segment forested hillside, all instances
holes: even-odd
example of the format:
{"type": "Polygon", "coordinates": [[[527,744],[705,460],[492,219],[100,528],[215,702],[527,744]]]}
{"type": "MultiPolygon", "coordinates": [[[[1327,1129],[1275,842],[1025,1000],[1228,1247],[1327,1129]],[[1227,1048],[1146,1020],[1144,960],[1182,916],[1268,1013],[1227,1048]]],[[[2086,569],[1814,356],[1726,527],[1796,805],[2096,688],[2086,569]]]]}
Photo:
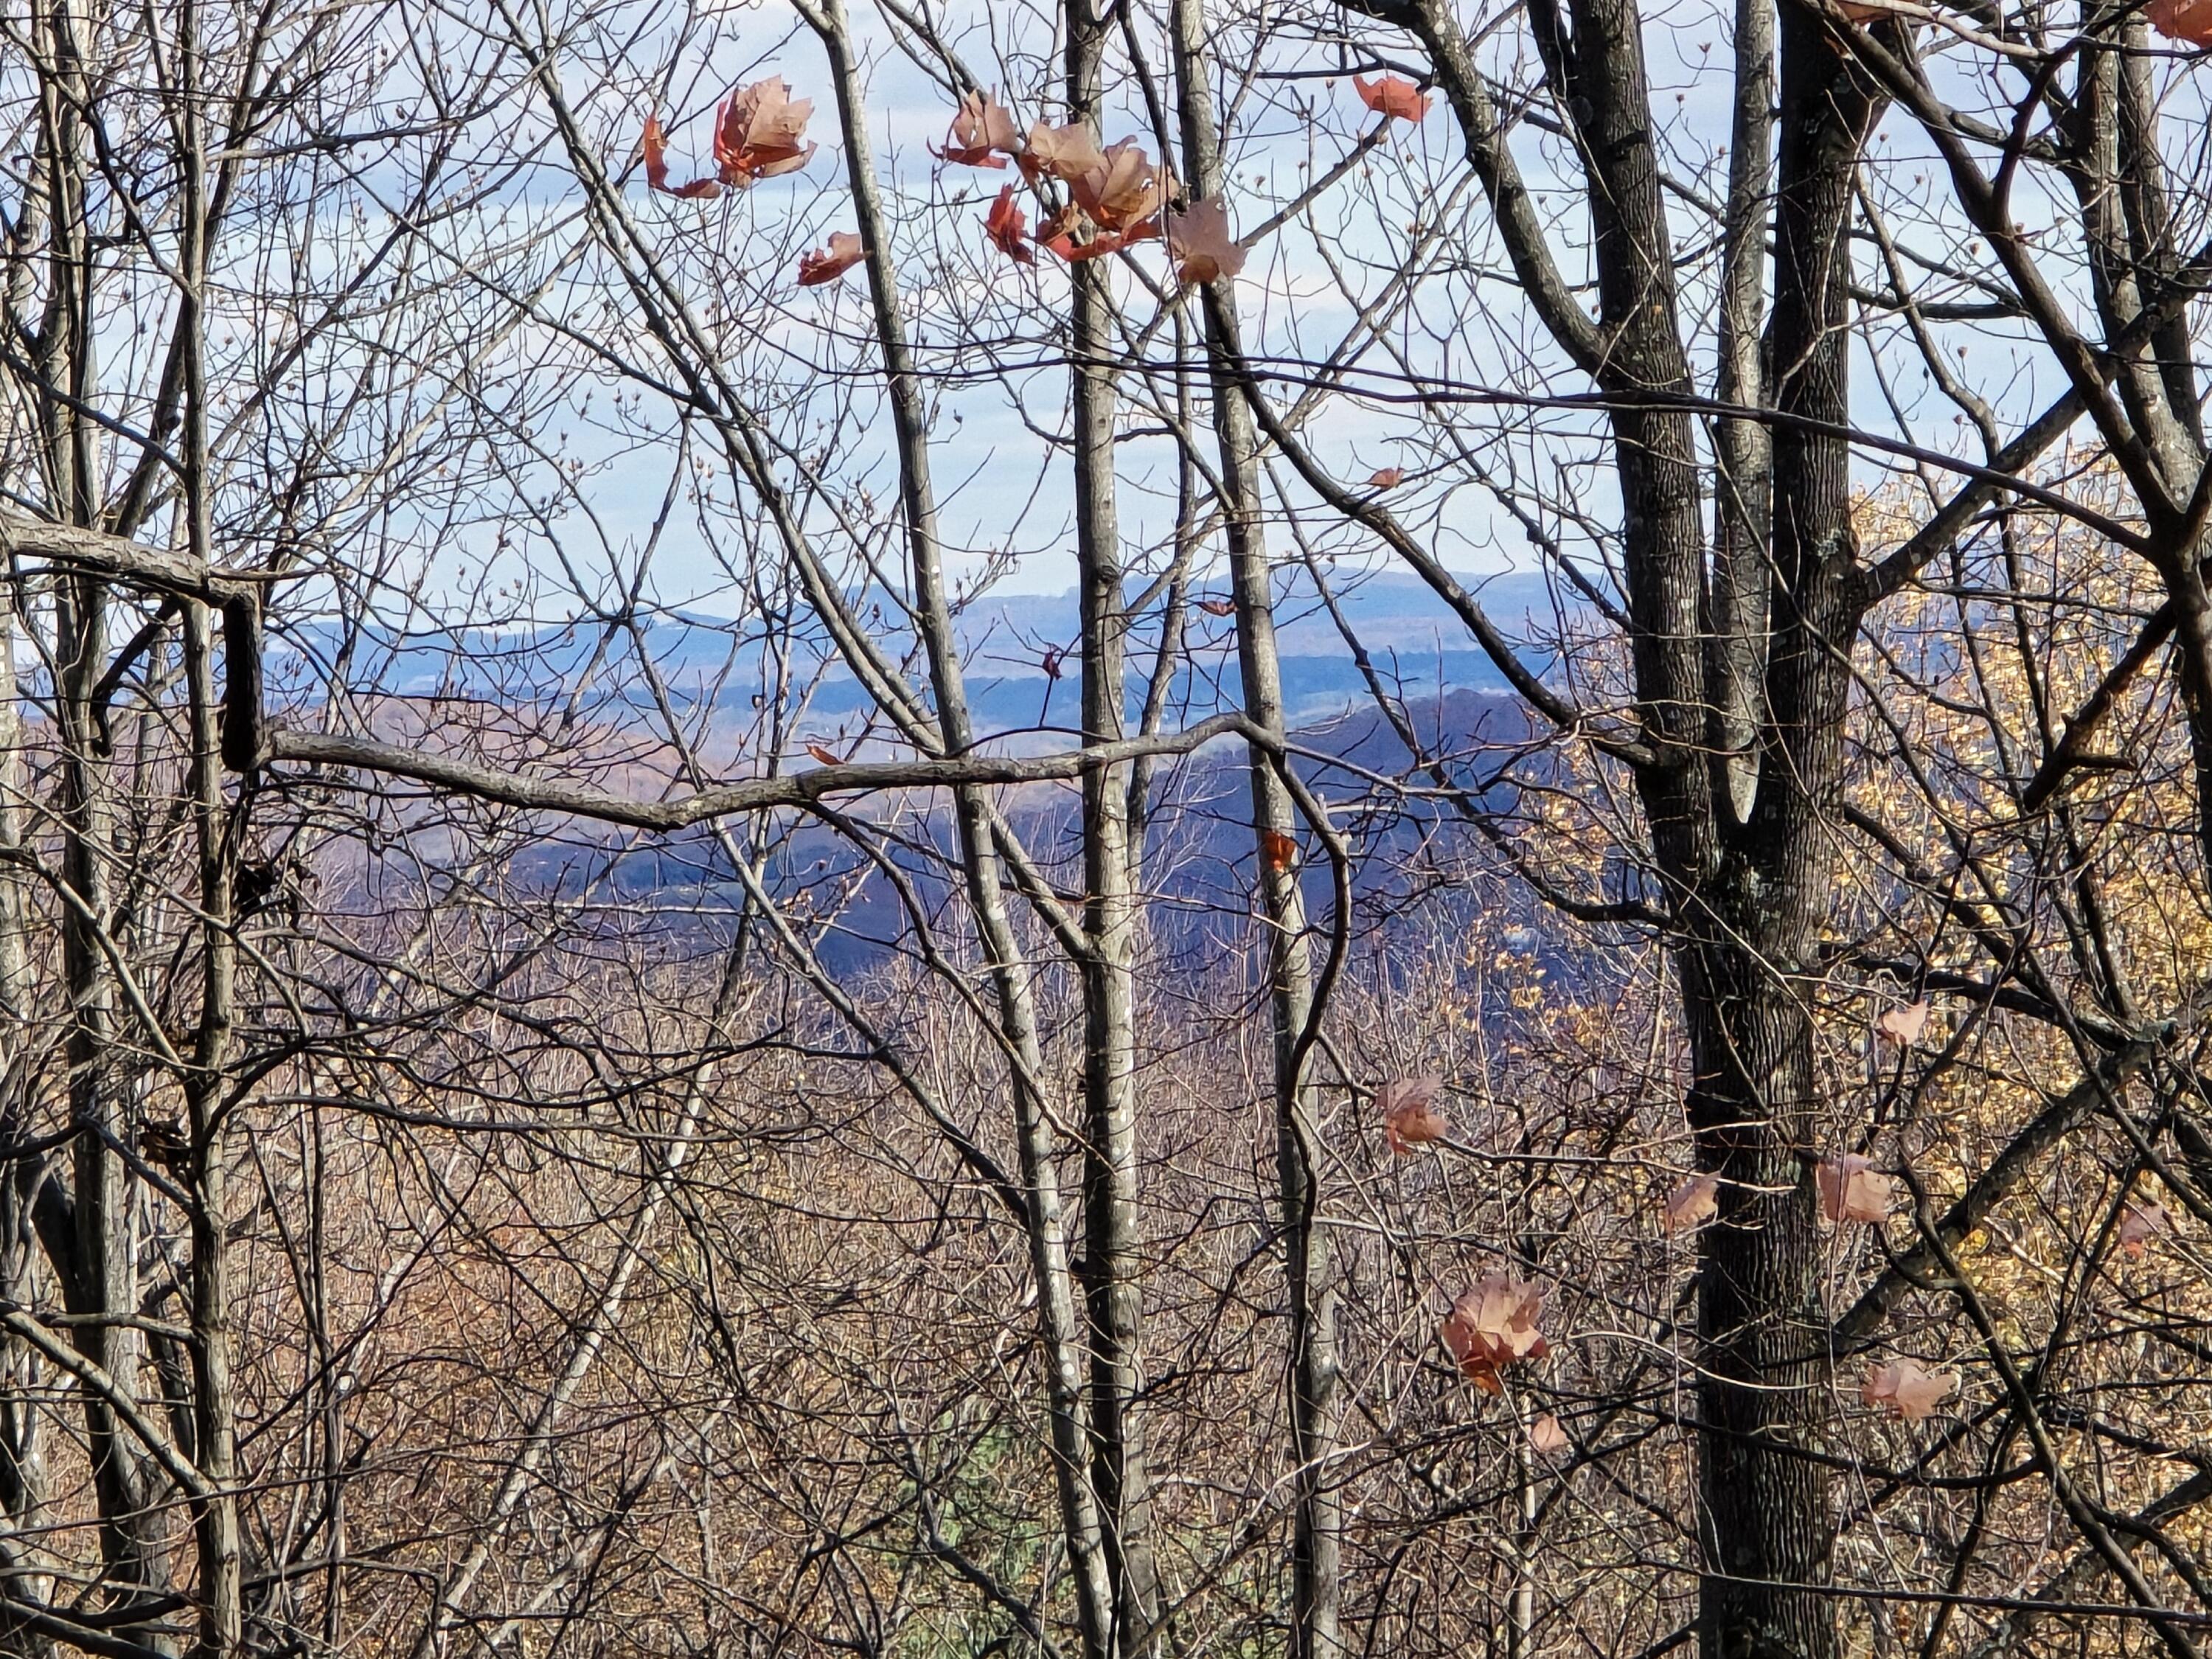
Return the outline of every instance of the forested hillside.
{"type": "Polygon", "coordinates": [[[2212,1634],[2212,896],[2211,0],[753,0],[0,1],[0,1656],[1164,1659],[2197,1657],[2212,1634]]]}

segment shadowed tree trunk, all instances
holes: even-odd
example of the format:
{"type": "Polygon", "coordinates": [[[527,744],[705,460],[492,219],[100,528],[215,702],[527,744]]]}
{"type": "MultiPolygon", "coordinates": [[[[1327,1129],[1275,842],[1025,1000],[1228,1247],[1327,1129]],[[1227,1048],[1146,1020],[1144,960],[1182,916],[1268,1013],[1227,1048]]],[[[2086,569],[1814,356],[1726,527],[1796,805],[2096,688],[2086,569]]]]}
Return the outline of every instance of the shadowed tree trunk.
{"type": "Polygon", "coordinates": [[[1693,921],[1711,918],[1680,953],[1696,1073],[1689,1107],[1704,1164],[1723,1180],[1722,1223],[1707,1232],[1699,1281],[1700,1330],[1706,1369],[1701,1483],[1710,1568],[1699,1624],[1708,1659],[1772,1659],[1833,1653],[1838,1624],[1827,1583],[1833,1522],[1823,1437],[1831,1398],[1814,1170],[1819,1098],[1809,994],[1820,972],[1814,953],[1833,894],[1851,651],[1860,623],[1856,542],[1850,527],[1847,313],[1852,170],[1876,106],[1815,15],[1793,5],[1781,17],[1781,109],[1771,347],[1777,410],[1808,422],[1784,422],[1773,435],[1772,627],[1761,768],[1749,823],[1723,840],[1717,879],[1694,896],[1693,921]]]}
{"type": "MultiPolygon", "coordinates": [[[[1771,435],[1748,419],[1718,422],[1719,500],[1707,519],[1685,338],[1638,10],[1625,0],[1531,0],[1528,27],[1580,160],[1599,301],[1594,325],[1556,264],[1473,52],[1443,0],[1361,7],[1420,39],[1454,110],[1521,286],[1560,348],[1608,394],[1638,738],[1630,750],[1654,871],[1667,896],[1694,1073],[1686,1104],[1705,1169],[1720,1178],[1720,1217],[1704,1237],[1698,1290],[1704,1406],[1698,1530],[1706,1564],[1698,1630],[1705,1659],[1825,1659],[1837,1650],[1828,1577],[1833,1524],[1821,1443],[1829,1391],[1813,1167],[1814,1031],[1803,993],[1831,895],[1851,649],[1864,600],[1849,520],[1849,447],[1840,437],[1786,421],[1771,435]],[[1763,473],[1771,453],[1771,530],[1763,473]]],[[[1792,3],[1780,12],[1782,111],[1767,370],[1759,364],[1766,105],[1773,12],[1752,0],[1739,13],[1735,142],[1725,219],[1720,392],[1733,403],[1756,403],[1765,380],[1782,414],[1846,423],[1847,230],[1856,158],[1875,107],[1817,14],[1792,3]]]]}

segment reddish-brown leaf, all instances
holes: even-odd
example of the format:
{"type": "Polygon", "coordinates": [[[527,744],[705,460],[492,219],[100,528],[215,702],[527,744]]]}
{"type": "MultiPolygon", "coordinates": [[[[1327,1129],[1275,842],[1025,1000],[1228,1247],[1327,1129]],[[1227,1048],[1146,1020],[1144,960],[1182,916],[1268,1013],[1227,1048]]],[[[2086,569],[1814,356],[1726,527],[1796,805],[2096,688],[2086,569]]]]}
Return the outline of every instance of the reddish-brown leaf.
{"type": "Polygon", "coordinates": [[[1218,617],[1224,617],[1234,614],[1235,605],[1233,600],[1226,599],[1205,599],[1197,602],[1199,609],[1209,615],[1218,617]]]}
{"type": "Polygon", "coordinates": [[[1040,121],[1031,127],[1021,155],[1017,158],[1024,174],[1034,183],[1048,174],[1069,184],[1103,163],[1103,158],[1085,123],[1078,120],[1057,126],[1040,121]]]}
{"type": "Polygon", "coordinates": [[[721,182],[744,188],[762,179],[794,172],[806,165],[817,146],[801,141],[811,112],[811,100],[791,100],[787,85],[779,77],[770,77],[736,93],[720,106],[714,151],[721,182]]]}
{"type": "Polygon", "coordinates": [[[1863,1404],[1882,1407],[1897,1418],[1917,1423],[1926,1419],[1958,1389],[1960,1380],[1956,1372],[1932,1370],[1909,1357],[1870,1367],[1862,1389],[1863,1404]]]}
{"type": "Polygon", "coordinates": [[[709,175],[677,185],[671,184],[667,163],[665,135],[656,114],[649,114],[645,124],[641,142],[648,186],[653,191],[686,199],[711,199],[721,194],[720,180],[709,175]]]}
{"type": "Polygon", "coordinates": [[[1848,1154],[1820,1164],[1816,1174],[1823,1214],[1832,1223],[1882,1224],[1889,1213],[1893,1189],[1893,1178],[1875,1170],[1869,1159],[1856,1154],[1848,1154]]]}
{"type": "Polygon", "coordinates": [[[1548,1351],[1547,1342],[1537,1326],[1544,1300],[1541,1290],[1504,1273],[1492,1273],[1456,1299],[1441,1327],[1439,1335],[1462,1373],[1486,1392],[1495,1395],[1504,1392],[1498,1375],[1504,1367],[1521,1360],[1541,1358],[1548,1351]]]}
{"type": "Polygon", "coordinates": [[[1662,1208],[1661,1223],[1663,1231],[1669,1234],[1692,1231],[1717,1216],[1718,1179],[1710,1174],[1698,1174],[1686,1179],[1669,1191],[1662,1208]]]}
{"type": "Polygon", "coordinates": [[[2212,0],[2149,0],[2143,15],[2152,27],[2166,37],[2200,46],[2212,46],[2212,0]]]}
{"type": "Polygon", "coordinates": [[[839,757],[823,744],[810,740],[805,746],[809,755],[817,762],[824,766],[836,766],[842,763],[839,757]]]}
{"type": "Polygon", "coordinates": [[[953,116],[944,147],[931,149],[942,161],[1002,170],[1021,143],[1010,112],[988,94],[978,90],[968,94],[953,116]]]}
{"type": "MultiPolygon", "coordinates": [[[[1138,240],[1129,233],[1158,210],[1165,196],[1162,173],[1136,139],[1120,140],[1103,153],[1097,163],[1069,181],[1072,196],[1092,222],[1107,233],[1123,233],[1127,240],[1138,240]]],[[[1156,225],[1150,234],[1159,234],[1156,225]]]]}
{"type": "Polygon", "coordinates": [[[1376,1103],[1382,1119],[1386,1141],[1394,1155],[1410,1156],[1418,1145],[1444,1139],[1449,1126],[1434,1104],[1443,1084],[1441,1073],[1431,1073],[1385,1083],[1376,1094],[1376,1103]]]}
{"type": "Polygon", "coordinates": [[[1164,224],[1170,256],[1176,260],[1179,281],[1198,284],[1235,276],[1246,263],[1246,251],[1231,235],[1225,201],[1218,196],[1199,198],[1183,213],[1168,213],[1164,224]]]}
{"type": "Polygon", "coordinates": [[[1402,469],[1393,466],[1377,469],[1367,481],[1370,487],[1382,490],[1395,489],[1402,483],[1405,476],[1402,469]]]}
{"type": "Polygon", "coordinates": [[[1019,264],[1034,264],[1035,255],[1026,240],[1026,216],[1017,201],[1015,185],[1009,184],[1002,187],[985,220],[986,235],[991,244],[1019,264]]]}
{"type": "Polygon", "coordinates": [[[1289,871],[1297,860],[1298,845],[1295,836],[1271,828],[1262,828],[1259,832],[1259,841],[1262,859],[1268,871],[1279,874],[1289,871]]]}
{"type": "Polygon", "coordinates": [[[1109,255],[1138,242],[1158,238],[1162,233],[1158,217],[1143,221],[1118,231],[1098,231],[1079,204],[1072,201],[1038,228],[1034,240],[1069,263],[1080,263],[1109,255]],[[1078,240],[1078,232],[1087,233],[1085,240],[1078,240]]]}
{"type": "Polygon", "coordinates": [[[856,233],[833,232],[829,237],[827,247],[800,255],[798,280],[799,286],[813,286],[832,282],[865,258],[868,252],[856,233]]]}
{"type": "Polygon", "coordinates": [[[1372,112],[1389,118],[1399,118],[1418,123],[1425,118],[1430,100],[1413,82],[1386,73],[1371,82],[1359,76],[1352,76],[1352,84],[1360,99],[1372,112]]]}

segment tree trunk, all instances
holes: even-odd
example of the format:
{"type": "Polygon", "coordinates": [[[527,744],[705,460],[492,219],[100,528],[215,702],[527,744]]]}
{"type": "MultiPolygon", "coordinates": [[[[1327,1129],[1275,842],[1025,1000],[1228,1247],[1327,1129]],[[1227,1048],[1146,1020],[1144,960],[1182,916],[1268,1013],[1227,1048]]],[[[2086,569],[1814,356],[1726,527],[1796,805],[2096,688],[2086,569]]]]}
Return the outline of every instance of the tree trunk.
{"type": "MultiPolygon", "coordinates": [[[[1833,1525],[1825,1441],[1831,1403],[1814,1165],[1818,1089],[1809,994],[1820,972],[1815,957],[1836,876],[1832,835],[1841,797],[1850,655],[1859,621],[1847,442],[1830,431],[1791,422],[1774,434],[1772,645],[1765,690],[1769,720],[1751,822],[1724,853],[1719,876],[1699,897],[1682,969],[1695,1073],[1689,1109],[1704,1166],[1723,1179],[1720,1220],[1705,1233],[1698,1280],[1703,1413],[1700,1525],[1708,1560],[1699,1631],[1705,1659],[1827,1659],[1838,1650],[1835,1608],[1828,1593],[1833,1525]]],[[[1771,331],[1777,408],[1833,428],[1848,422],[1848,231],[1856,157],[1876,106],[1814,15],[1795,7],[1784,13],[1775,299],[1771,331]]]]}
{"type": "MultiPolygon", "coordinates": [[[[1298,826],[1294,805],[1271,753],[1255,743],[1247,758],[1273,1040],[1279,1205],[1290,1315],[1289,1395],[1294,1505],[1290,1654],[1296,1659],[1329,1659],[1341,1653],[1340,1515],[1329,1463],[1336,1444],[1335,1278],[1328,1236],[1320,1217],[1318,1103],[1297,1048],[1313,1010],[1313,988],[1301,876],[1284,850],[1296,846],[1298,826]]],[[[1224,277],[1200,289],[1231,572],[1243,711],[1264,732],[1281,738],[1285,717],[1267,549],[1261,513],[1259,451],[1254,420],[1230,366],[1241,356],[1233,278],[1224,277]]],[[[1223,167],[1209,83],[1204,0],[1176,0],[1173,27],[1184,163],[1196,198],[1224,194],[1223,167]]]]}
{"type": "MultiPolygon", "coordinates": [[[[1083,957],[1085,1126],[1085,1274],[1092,1346],[1090,1399],[1092,1473],[1115,1583],[1116,1652],[1154,1623],[1159,1605],[1150,1538],[1150,1509],[1142,1407],[1142,1249],[1136,1114],[1133,959],[1138,933],[1137,877],[1143,850],[1132,839],[1127,762],[1086,770],[1081,791],[1087,951],[1083,957]]],[[[1127,611],[1115,481],[1116,398],[1112,295],[1103,263],[1071,267],[1072,404],[1077,557],[1081,635],[1081,719],[1085,745],[1117,742],[1126,732],[1127,611]]],[[[1105,28],[1088,0],[1068,0],[1066,64],[1066,113],[1098,134],[1105,28]]]]}
{"type": "MultiPolygon", "coordinates": [[[[1083,1373],[1085,1339],[1058,1167],[1059,1145],[1042,1095],[1046,1069],[1029,968],[1007,907],[1000,824],[984,791],[962,788],[953,793],[965,894],[992,975],[1001,1036],[1007,1045],[1031,1273],[1036,1280],[1050,1454],[1087,1659],[1113,1659],[1116,1630],[1129,1627],[1114,1540],[1119,1528],[1110,1486],[1094,1473],[1097,1443],[1083,1373]]],[[[942,747],[948,755],[964,755],[973,739],[962,660],[945,583],[926,410],[908,346],[890,243],[892,228],[883,212],[869,149],[860,82],[842,0],[826,0],[813,22],[830,58],[855,208],[868,255],[870,291],[899,454],[901,499],[917,628],[927,658],[942,747]]],[[[1105,775],[1086,775],[1086,804],[1105,775]]],[[[1108,1349],[1093,1338],[1094,1364],[1103,1364],[1108,1349]]],[[[1110,477],[1106,493],[1108,535],[1112,535],[1110,477]]],[[[1106,421],[1110,467],[1110,391],[1106,421]]],[[[1126,963],[1121,986],[1127,1013],[1126,963]]]]}

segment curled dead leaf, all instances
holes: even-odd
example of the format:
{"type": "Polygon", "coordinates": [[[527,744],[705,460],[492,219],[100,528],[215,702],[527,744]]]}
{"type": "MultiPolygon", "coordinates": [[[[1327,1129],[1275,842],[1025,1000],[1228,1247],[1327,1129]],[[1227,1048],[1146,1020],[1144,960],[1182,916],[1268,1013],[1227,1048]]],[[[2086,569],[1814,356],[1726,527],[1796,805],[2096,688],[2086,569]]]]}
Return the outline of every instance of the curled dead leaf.
{"type": "Polygon", "coordinates": [[[1411,1156],[1417,1145],[1442,1140],[1449,1133],[1449,1125],[1434,1104],[1444,1082],[1440,1073],[1431,1073],[1388,1082],[1377,1091],[1376,1103],[1383,1122],[1386,1141],[1394,1155],[1411,1156]]]}
{"type": "Polygon", "coordinates": [[[1072,202],[1039,228],[1034,240],[1070,264],[1081,263],[1114,253],[1138,242],[1159,238],[1162,228],[1158,218],[1143,220],[1118,231],[1098,230],[1078,204],[1072,202]],[[1078,233],[1084,233],[1084,240],[1078,240],[1078,233]]]}
{"type": "Polygon", "coordinates": [[[1909,1048],[1918,1042],[1925,1029],[1932,1005],[1925,999],[1909,1005],[1883,1008],[1875,1019],[1874,1029],[1880,1037],[1900,1048],[1909,1048]]]}
{"type": "Polygon", "coordinates": [[[653,191],[685,199],[713,199],[721,193],[720,180],[710,175],[677,185],[671,182],[666,158],[665,135],[656,112],[647,117],[641,142],[648,185],[653,191]]]}
{"type": "Polygon", "coordinates": [[[1875,1170],[1869,1159],[1856,1154],[1847,1154],[1820,1163],[1816,1172],[1822,1212],[1830,1222],[1879,1224],[1887,1219],[1893,1200],[1894,1183],[1891,1177],[1875,1170]]]}
{"type": "Polygon", "coordinates": [[[1882,1407],[1899,1419],[1917,1423],[1926,1419],[1959,1388],[1960,1379],[1954,1371],[1932,1370],[1907,1357],[1870,1367],[1862,1389],[1862,1403],[1882,1407]]]}
{"type": "Polygon", "coordinates": [[[1034,264],[1036,255],[1026,241],[1026,216],[1016,198],[1015,187],[1010,184],[1002,187],[985,220],[986,238],[999,250],[1019,264],[1034,264]]]}
{"type": "Polygon", "coordinates": [[[840,232],[830,234],[826,247],[801,254],[797,281],[801,287],[820,285],[835,280],[866,257],[867,251],[858,234],[840,232]]]}
{"type": "Polygon", "coordinates": [[[1385,73],[1370,82],[1361,76],[1352,77],[1355,91],[1370,110],[1388,118],[1398,118],[1419,124],[1428,110],[1430,100],[1413,82],[1385,73]]]}
{"type": "Polygon", "coordinates": [[[952,117],[943,149],[932,147],[932,153],[944,161],[993,169],[1003,169],[1021,143],[1011,113],[989,94],[979,90],[967,94],[952,117]]]}
{"type": "Polygon", "coordinates": [[[1547,1456],[1569,1449],[1572,1442],[1553,1413],[1546,1413],[1538,1416],[1530,1425],[1529,1437],[1532,1447],[1539,1453],[1547,1456]]]}
{"type": "Polygon", "coordinates": [[[1456,1299],[1440,1328],[1440,1336],[1462,1372],[1484,1391],[1496,1395],[1504,1392],[1499,1373],[1504,1366],[1522,1360],[1542,1358],[1549,1347],[1537,1324],[1542,1310],[1543,1293],[1540,1288],[1502,1273],[1487,1275],[1456,1299]]]}
{"type": "Polygon", "coordinates": [[[1170,256],[1176,260],[1178,279],[1185,283],[1202,283],[1237,276],[1245,263],[1246,251],[1231,235],[1225,201],[1217,196],[1194,200],[1185,212],[1167,214],[1164,230],[1170,256]]]}
{"type": "Polygon", "coordinates": [[[811,100],[791,100],[787,84],[780,77],[769,77],[735,93],[720,106],[714,150],[721,182],[744,189],[762,179],[793,173],[805,167],[817,147],[801,141],[812,109],[811,100]]]}
{"type": "Polygon", "coordinates": [[[2212,46],[2212,0],[2150,0],[2143,13],[2151,27],[2165,37],[2199,46],[2212,46]]]}
{"type": "Polygon", "coordinates": [[[1673,1188],[1667,1196],[1661,1212],[1662,1230],[1669,1234],[1692,1231],[1717,1216],[1718,1208],[1717,1194],[1719,1183],[1717,1177],[1706,1173],[1690,1176],[1673,1188]]]}
{"type": "Polygon", "coordinates": [[[1032,125],[1018,162],[1032,184],[1048,175],[1069,184],[1103,163],[1103,158],[1085,123],[1076,121],[1057,125],[1040,121],[1032,125]]]}
{"type": "Polygon", "coordinates": [[[1071,195],[1092,222],[1108,233],[1125,233],[1158,210],[1165,196],[1162,173],[1136,139],[1126,138],[1106,149],[1096,164],[1069,181],[1071,195]]]}

